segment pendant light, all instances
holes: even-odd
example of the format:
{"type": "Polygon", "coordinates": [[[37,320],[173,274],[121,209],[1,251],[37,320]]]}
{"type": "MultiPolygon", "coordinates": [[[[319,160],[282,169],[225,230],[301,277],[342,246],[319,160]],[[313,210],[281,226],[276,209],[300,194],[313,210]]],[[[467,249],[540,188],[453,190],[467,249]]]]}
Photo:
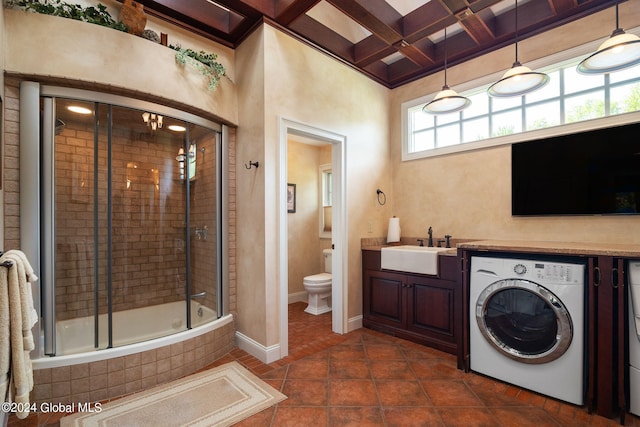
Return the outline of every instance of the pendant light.
{"type": "Polygon", "coordinates": [[[577,67],[577,71],[583,74],[602,74],[616,71],[639,64],[640,64],[640,37],[633,34],[627,34],[619,26],[618,0],[616,2],[616,28],[612,33],[609,39],[602,43],[595,53],[592,54],[579,63],[577,67]]]}
{"type": "Polygon", "coordinates": [[[549,82],[549,76],[543,73],[533,71],[529,68],[521,64],[518,60],[518,2],[515,0],[515,61],[511,69],[506,72],[503,77],[488,88],[488,94],[493,97],[503,97],[520,96],[543,87],[549,82]]]}
{"type": "Polygon", "coordinates": [[[470,105],[471,101],[467,98],[459,95],[453,90],[448,87],[447,82],[447,30],[445,27],[444,40],[445,47],[444,70],[444,85],[441,90],[432,101],[426,104],[423,108],[423,112],[434,114],[445,114],[460,111],[470,105]]]}

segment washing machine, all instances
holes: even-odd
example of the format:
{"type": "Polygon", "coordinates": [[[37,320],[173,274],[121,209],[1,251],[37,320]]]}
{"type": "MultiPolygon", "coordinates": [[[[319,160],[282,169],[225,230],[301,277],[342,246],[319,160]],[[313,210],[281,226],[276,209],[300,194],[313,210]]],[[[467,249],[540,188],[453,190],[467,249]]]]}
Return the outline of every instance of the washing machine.
{"type": "Polygon", "coordinates": [[[470,370],[551,397],[578,405],[584,404],[585,378],[585,320],[585,265],[578,263],[480,256],[472,256],[471,261],[469,300],[470,320],[470,370]]]}
{"type": "Polygon", "coordinates": [[[629,411],[634,414],[640,415],[640,261],[628,261],[628,272],[629,304],[628,308],[629,316],[629,406],[629,411]]]}

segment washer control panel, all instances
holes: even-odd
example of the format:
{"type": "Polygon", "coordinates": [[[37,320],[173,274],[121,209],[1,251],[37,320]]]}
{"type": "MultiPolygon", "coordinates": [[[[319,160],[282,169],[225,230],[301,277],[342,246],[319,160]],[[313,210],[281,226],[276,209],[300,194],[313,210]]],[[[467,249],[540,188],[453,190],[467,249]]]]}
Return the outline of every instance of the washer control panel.
{"type": "Polygon", "coordinates": [[[513,269],[516,274],[521,275],[526,273],[527,272],[527,268],[526,265],[522,264],[516,264],[513,269]]]}
{"type": "Polygon", "coordinates": [[[519,278],[544,282],[563,283],[570,284],[582,282],[584,271],[584,265],[576,264],[569,264],[554,262],[550,262],[527,260],[512,260],[510,263],[512,272],[519,278]]]}

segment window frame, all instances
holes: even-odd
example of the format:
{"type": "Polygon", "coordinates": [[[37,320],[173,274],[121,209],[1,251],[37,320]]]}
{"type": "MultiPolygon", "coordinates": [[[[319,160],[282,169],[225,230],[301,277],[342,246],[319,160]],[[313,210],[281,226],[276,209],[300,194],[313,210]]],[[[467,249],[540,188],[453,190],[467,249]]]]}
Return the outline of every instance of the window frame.
{"type": "MultiPolygon", "coordinates": [[[[436,93],[432,93],[418,98],[403,102],[401,108],[402,144],[401,161],[407,161],[481,149],[516,143],[536,139],[632,123],[640,120],[640,111],[622,113],[591,119],[551,126],[543,128],[488,138],[470,142],[464,142],[464,136],[462,132],[464,122],[483,117],[488,117],[491,130],[491,120],[495,112],[490,111],[486,114],[467,119],[458,119],[449,123],[457,123],[460,128],[460,142],[455,144],[416,152],[409,152],[409,146],[412,142],[410,136],[415,133],[410,130],[411,110],[425,104],[431,100],[436,93]]],[[[568,68],[570,64],[576,63],[589,53],[596,49],[602,40],[597,40],[588,44],[549,56],[529,64],[532,69],[547,72],[552,72],[561,68],[568,68]]],[[[500,78],[502,71],[455,86],[459,93],[468,96],[472,96],[483,91],[493,82],[500,78]]],[[[621,83],[611,83],[608,74],[604,84],[606,109],[609,110],[610,90],[621,83]]],[[[561,121],[565,121],[564,100],[569,97],[564,94],[561,85],[561,93],[559,97],[561,121]]],[[[529,104],[522,103],[518,109],[524,113],[525,109],[550,101],[546,99],[536,101],[529,104]]],[[[588,92],[595,90],[590,88],[583,91],[576,92],[569,95],[574,96],[579,93],[588,92]]],[[[522,126],[526,126],[526,119],[523,114],[522,126]]],[[[630,32],[636,33],[640,28],[637,28],[630,32]]],[[[438,141],[434,136],[434,146],[438,141]]]]}

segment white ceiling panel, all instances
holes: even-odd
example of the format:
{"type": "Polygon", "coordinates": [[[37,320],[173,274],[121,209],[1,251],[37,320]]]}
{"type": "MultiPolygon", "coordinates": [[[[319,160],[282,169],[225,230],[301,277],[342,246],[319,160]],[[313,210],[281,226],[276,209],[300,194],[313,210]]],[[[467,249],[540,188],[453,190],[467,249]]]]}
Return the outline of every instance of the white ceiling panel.
{"type": "Polygon", "coordinates": [[[402,15],[404,16],[408,14],[418,8],[432,1],[437,1],[435,0],[387,0],[387,3],[402,15]]]}
{"type": "Polygon", "coordinates": [[[307,12],[307,15],[314,19],[325,26],[331,29],[354,44],[372,35],[367,29],[356,23],[335,7],[325,1],[321,1],[315,6],[307,12]]]}

